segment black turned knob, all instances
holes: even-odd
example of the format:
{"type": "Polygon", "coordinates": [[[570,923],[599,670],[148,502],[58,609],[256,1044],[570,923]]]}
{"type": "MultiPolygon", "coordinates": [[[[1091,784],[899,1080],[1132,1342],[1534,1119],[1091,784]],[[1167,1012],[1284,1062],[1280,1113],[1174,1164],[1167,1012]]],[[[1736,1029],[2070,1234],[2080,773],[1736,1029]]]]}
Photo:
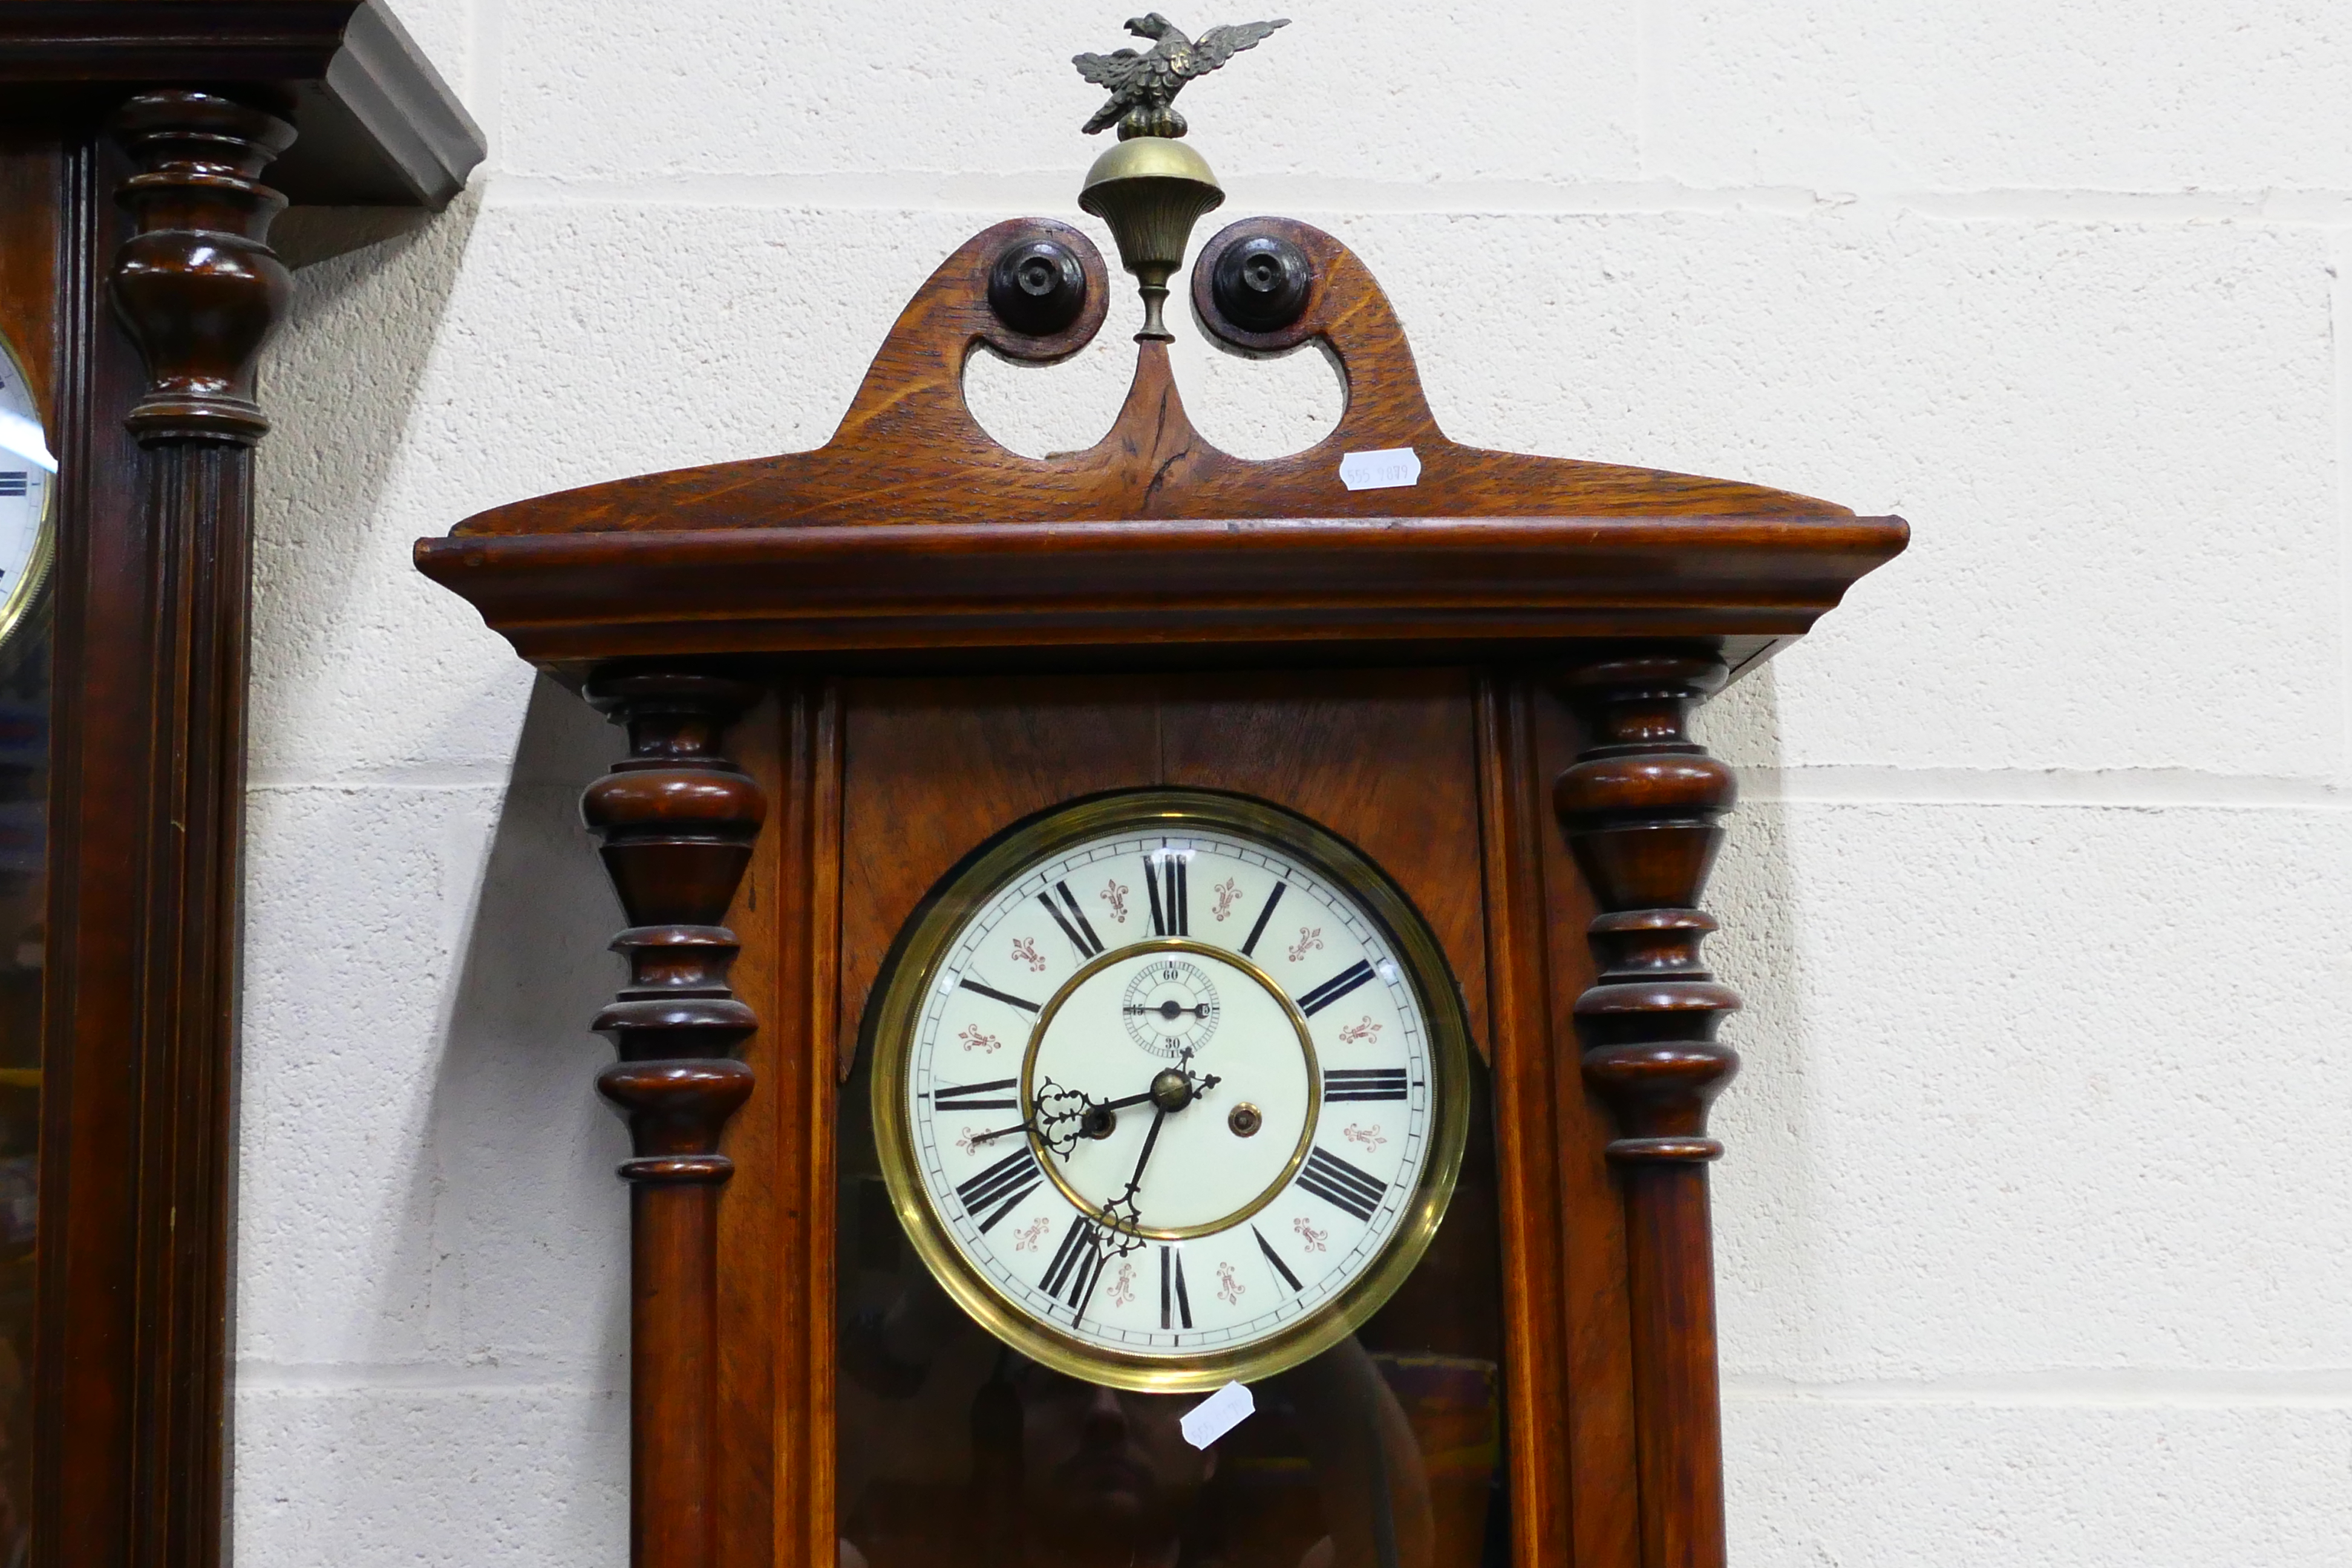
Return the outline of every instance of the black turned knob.
{"type": "Polygon", "coordinates": [[[1049,337],[1068,329],[1079,317],[1087,301],[1087,279],[1081,262],[1066,246],[1052,239],[1035,239],[1011,247],[998,257],[991,268],[988,299],[996,316],[1010,329],[1029,336],[1049,337]]]}
{"type": "Polygon", "coordinates": [[[1289,241],[1273,235],[1255,235],[1227,246],[1218,258],[1212,279],[1213,297],[1220,311],[1235,326],[1253,332],[1276,332],[1295,323],[1305,310],[1312,281],[1312,268],[1303,249],[1289,241]]]}

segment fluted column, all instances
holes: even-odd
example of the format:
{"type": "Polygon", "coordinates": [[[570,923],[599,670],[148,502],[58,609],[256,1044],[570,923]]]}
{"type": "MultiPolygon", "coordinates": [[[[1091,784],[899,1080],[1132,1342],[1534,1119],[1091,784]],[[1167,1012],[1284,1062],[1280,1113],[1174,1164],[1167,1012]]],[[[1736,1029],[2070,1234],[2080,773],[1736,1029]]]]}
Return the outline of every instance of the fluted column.
{"type": "Polygon", "coordinates": [[[1620,1132],[1607,1152],[1620,1173],[1626,1211],[1645,1568],[1722,1568],[1726,1556],[1707,1163],[1723,1152],[1707,1131],[1707,1106],[1738,1069],[1738,1055],[1714,1038],[1721,1018],[1741,1004],[1705,969],[1699,945],[1717,922],[1696,908],[1737,792],[1731,771],[1689,738],[1690,710],[1726,680],[1725,666],[1710,649],[1620,650],[1568,670],[1561,686],[1584,721],[1585,747],[1555,784],[1556,813],[1601,912],[1589,928],[1598,979],[1575,1003],[1586,1080],[1610,1105],[1620,1132]]]}
{"type": "Polygon", "coordinates": [[[583,818],[603,838],[603,858],[630,924],[612,943],[629,962],[630,982],[592,1026],[613,1039],[620,1059],[601,1073],[597,1087],[630,1125],[634,1155],[618,1169],[632,1193],[632,1563],[635,1568],[710,1568],[716,1554],[717,1271],[718,1200],[733,1165],[717,1148],[724,1126],[752,1091],[752,1070],[731,1054],[756,1028],[757,1018],[730,991],[728,973],[739,950],[734,934],[721,924],[745,871],[767,807],[757,784],[719,752],[726,730],[761,694],[752,683],[687,670],[603,672],[586,686],[587,700],[629,731],[631,754],[585,792],[583,818]]]}
{"type": "MultiPolygon", "coordinates": [[[[103,624],[103,647],[87,650],[72,676],[95,700],[144,710],[145,750],[110,758],[129,820],[158,826],[137,839],[136,906],[128,911],[131,1039],[121,1048],[140,1065],[136,1407],[130,1559],[202,1565],[216,1559],[222,1503],[230,1123],[249,627],[253,447],[268,427],[253,394],[257,359],[285,312],[289,275],[267,247],[268,228],[286,200],[258,177],[295,137],[283,119],[223,93],[175,88],[142,92],[123,103],[110,128],[136,169],[113,193],[130,220],[108,279],[115,313],[141,353],[145,382],[124,422],[140,445],[140,552],[101,530],[68,542],[61,553],[67,614],[103,624]]],[[[67,812],[60,830],[88,847],[116,826],[67,812]]]]}

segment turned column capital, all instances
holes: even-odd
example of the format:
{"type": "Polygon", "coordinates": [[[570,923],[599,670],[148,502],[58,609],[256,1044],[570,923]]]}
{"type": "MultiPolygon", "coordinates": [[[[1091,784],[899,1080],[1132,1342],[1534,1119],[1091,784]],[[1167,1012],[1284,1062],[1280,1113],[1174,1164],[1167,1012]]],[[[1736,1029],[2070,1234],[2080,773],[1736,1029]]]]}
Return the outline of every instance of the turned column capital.
{"type": "Polygon", "coordinates": [[[689,669],[599,671],[583,695],[630,734],[630,754],[586,788],[582,804],[583,823],[603,841],[602,857],[630,924],[611,944],[629,963],[630,979],[591,1026],[613,1040],[619,1060],[600,1074],[598,1089],[631,1127],[635,1157],[619,1168],[623,1178],[638,1183],[722,1183],[733,1167],[716,1149],[726,1123],[753,1090],[752,1071],[731,1055],[758,1027],[753,1011],[733,994],[728,975],[740,945],[721,921],[738,889],[766,813],[766,799],[755,781],[720,752],[727,730],[761,695],[753,683],[689,669]]]}
{"type": "Polygon", "coordinates": [[[1602,912],[1588,928],[1598,974],[1572,1009],[1584,1043],[1583,1077],[1610,1106],[1621,1130],[1609,1155],[1619,1163],[1684,1163],[1717,1158],[1722,1145],[1706,1135],[1707,1106],[1738,1070],[1738,1056],[1714,1037],[1723,1017],[1741,1005],[1738,996],[1706,969],[1700,945],[1717,923],[1696,907],[1722,841],[1721,821],[1738,798],[1734,773],[1691,738],[1688,721],[1694,706],[1725,684],[1726,666],[1710,647],[1669,646],[1608,651],[1559,671],[1554,687],[1577,710],[1585,733],[1577,759],[1554,783],[1555,814],[1602,912]]]}
{"type": "Polygon", "coordinates": [[[290,291],[289,273],[267,245],[270,225],[288,202],[258,176],[296,139],[292,125],[265,110],[219,92],[176,87],[139,93],[121,107],[111,132],[140,167],[116,192],[134,226],[115,257],[111,282],[115,307],[143,356],[150,382],[125,422],[141,442],[207,441],[252,446],[269,427],[255,396],[255,372],[259,353],[283,318],[290,291]]]}

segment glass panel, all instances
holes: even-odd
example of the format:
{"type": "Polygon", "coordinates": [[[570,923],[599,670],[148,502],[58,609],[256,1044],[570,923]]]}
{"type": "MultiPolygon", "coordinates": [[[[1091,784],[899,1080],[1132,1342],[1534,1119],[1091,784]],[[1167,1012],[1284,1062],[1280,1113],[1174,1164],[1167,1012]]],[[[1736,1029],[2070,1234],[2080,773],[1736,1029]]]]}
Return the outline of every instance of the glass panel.
{"type": "Polygon", "coordinates": [[[1498,1230],[1490,1100],[1484,1066],[1475,1061],[1471,1136],[1448,1215],[1417,1269],[1359,1333],[1311,1362],[1254,1386],[1257,1412],[1203,1452],[1184,1442],[1178,1419],[1205,1395],[1127,1394],[1085,1384],[1023,1360],[973,1324],[931,1279],[898,1226],[875,1159],[865,1063],[842,1095],[838,1494],[842,1568],[1499,1568],[1509,1560],[1498,1230]]]}
{"type": "Polygon", "coordinates": [[[54,465],[23,370],[0,341],[0,1563],[16,1568],[26,1557],[30,1510],[34,1287],[41,1084],[40,1054],[51,662],[49,600],[45,591],[50,552],[54,465]]]}

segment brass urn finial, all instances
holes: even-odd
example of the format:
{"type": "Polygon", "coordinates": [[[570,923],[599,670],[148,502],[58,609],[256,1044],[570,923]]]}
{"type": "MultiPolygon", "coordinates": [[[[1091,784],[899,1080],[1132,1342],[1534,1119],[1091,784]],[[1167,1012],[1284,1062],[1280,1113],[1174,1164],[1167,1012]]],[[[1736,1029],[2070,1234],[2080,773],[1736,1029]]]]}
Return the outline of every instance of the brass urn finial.
{"type": "Polygon", "coordinates": [[[1138,341],[1173,341],[1162,320],[1169,279],[1182,264],[1192,226],[1201,216],[1222,204],[1224,195],[1204,158],[1180,141],[1188,127],[1171,101],[1188,81],[1219,68],[1235,53],[1255,46],[1287,20],[1217,26],[1193,41],[1155,11],[1125,24],[1130,33],[1157,41],[1146,54],[1124,48],[1108,55],[1079,54],[1073,60],[1084,79],[1110,89],[1110,98],[1084,126],[1090,135],[1117,123],[1120,141],[1098,158],[1087,174],[1079,199],[1081,208],[1110,224],[1125,268],[1138,278],[1147,316],[1138,341]]]}

